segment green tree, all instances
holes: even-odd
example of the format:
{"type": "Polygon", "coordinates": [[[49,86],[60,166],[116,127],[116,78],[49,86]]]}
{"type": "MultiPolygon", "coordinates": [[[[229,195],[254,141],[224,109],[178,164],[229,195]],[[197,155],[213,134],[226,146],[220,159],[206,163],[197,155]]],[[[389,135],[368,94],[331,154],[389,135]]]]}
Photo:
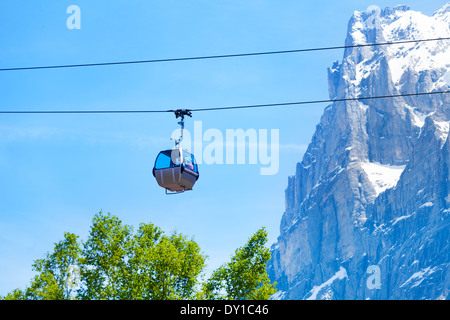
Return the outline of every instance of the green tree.
{"type": "Polygon", "coordinates": [[[24,291],[23,291],[19,289],[14,289],[13,291],[9,293],[4,297],[0,299],[1,300],[27,300],[27,298],[24,291]]]}
{"type": "Polygon", "coordinates": [[[18,289],[7,295],[4,299],[26,300],[63,300],[72,299],[75,293],[74,288],[71,284],[72,272],[72,267],[78,263],[80,249],[77,236],[71,233],[64,233],[64,239],[56,244],[52,253],[47,253],[46,258],[36,260],[33,265],[33,270],[37,272],[29,287],[22,291],[18,289]]]}
{"type": "Polygon", "coordinates": [[[123,222],[113,215],[100,213],[94,216],[92,226],[87,240],[83,245],[82,256],[80,260],[80,276],[83,284],[79,291],[79,298],[84,299],[88,299],[101,300],[105,299],[112,300],[118,300],[127,298],[127,290],[128,285],[127,280],[127,262],[129,253],[131,250],[132,228],[123,224],[123,222]]]}
{"type": "Polygon", "coordinates": [[[150,223],[148,224],[140,224],[139,228],[133,239],[133,247],[134,249],[129,260],[127,276],[126,281],[130,284],[129,295],[128,299],[146,300],[155,299],[154,291],[155,292],[158,285],[155,277],[156,275],[156,271],[153,265],[155,260],[154,256],[154,248],[164,235],[163,231],[159,228],[150,223]]]}
{"type": "Polygon", "coordinates": [[[193,297],[198,281],[199,276],[202,272],[205,266],[205,257],[200,253],[200,249],[195,241],[188,240],[185,236],[175,233],[169,237],[164,235],[160,236],[152,246],[140,246],[133,258],[141,262],[129,264],[134,270],[137,266],[140,270],[132,273],[132,283],[139,283],[139,286],[133,286],[137,289],[133,298],[138,299],[153,299],[157,300],[178,299],[189,299],[193,297]]]}
{"type": "Polygon", "coordinates": [[[206,283],[201,283],[204,273],[206,256],[202,254],[198,245],[194,240],[176,232],[168,236],[159,228],[150,223],[139,225],[137,232],[113,215],[100,212],[94,216],[88,239],[80,244],[76,235],[66,232],[63,241],[56,243],[52,253],[47,253],[46,258],[36,260],[32,267],[37,273],[29,287],[22,291],[17,289],[7,295],[4,299],[16,300],[25,299],[39,300],[82,299],[123,299],[129,300],[140,299],[167,300],[174,299],[266,299],[276,291],[270,282],[265,269],[271,253],[263,246],[267,240],[267,234],[264,228],[252,236],[244,247],[237,250],[231,261],[218,269],[206,283]]]}
{"type": "Polygon", "coordinates": [[[175,233],[170,236],[165,235],[162,230],[150,223],[140,225],[135,235],[132,228],[123,224],[117,217],[100,213],[94,217],[93,224],[88,240],[84,244],[81,262],[81,278],[83,286],[79,293],[81,299],[153,299],[157,300],[176,299],[186,299],[192,297],[199,275],[205,267],[205,257],[200,253],[200,249],[195,241],[189,240],[183,235],[175,233]]]}
{"type": "Polygon", "coordinates": [[[266,270],[266,266],[271,256],[269,249],[264,246],[267,241],[267,231],[263,227],[253,235],[244,246],[236,250],[234,255],[229,262],[223,265],[214,271],[212,275],[204,285],[203,292],[206,299],[246,300],[266,300],[277,291],[275,288],[276,283],[271,283],[266,270]]]}

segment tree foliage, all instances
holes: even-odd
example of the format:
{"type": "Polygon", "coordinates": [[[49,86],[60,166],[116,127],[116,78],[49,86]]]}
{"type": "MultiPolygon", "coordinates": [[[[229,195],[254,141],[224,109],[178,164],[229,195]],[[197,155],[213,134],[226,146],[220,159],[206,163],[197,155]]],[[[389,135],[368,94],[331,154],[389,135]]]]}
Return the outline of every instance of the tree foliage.
{"type": "Polygon", "coordinates": [[[201,283],[204,273],[206,258],[195,241],[177,232],[167,235],[158,227],[150,223],[142,223],[136,231],[113,215],[100,212],[94,216],[88,238],[81,243],[77,235],[65,232],[63,241],[56,243],[52,253],[47,253],[46,258],[36,260],[33,265],[33,270],[37,273],[25,290],[16,289],[3,298],[10,300],[64,300],[73,299],[96,300],[142,300],[195,299],[253,299],[260,300],[267,299],[276,291],[267,276],[266,265],[270,257],[270,251],[263,246],[267,240],[267,234],[264,228],[252,236],[244,247],[237,249],[230,262],[222,266],[205,282],[201,283]]]}
{"type": "Polygon", "coordinates": [[[229,262],[223,265],[214,271],[212,275],[204,285],[204,294],[207,299],[246,300],[266,300],[276,292],[275,284],[270,283],[266,270],[266,266],[267,262],[270,258],[270,250],[264,246],[267,241],[267,233],[264,228],[257,231],[248,241],[244,246],[236,250],[234,255],[229,262]]]}

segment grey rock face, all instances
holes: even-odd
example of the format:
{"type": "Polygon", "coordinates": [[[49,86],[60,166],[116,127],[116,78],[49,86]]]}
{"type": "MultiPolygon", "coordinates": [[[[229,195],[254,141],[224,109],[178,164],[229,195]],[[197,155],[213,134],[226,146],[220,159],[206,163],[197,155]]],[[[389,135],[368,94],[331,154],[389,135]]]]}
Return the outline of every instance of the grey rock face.
{"type": "MultiPolygon", "coordinates": [[[[450,142],[448,137],[450,116],[450,94],[381,99],[373,99],[333,103],[326,108],[302,161],[297,164],[295,175],[289,178],[286,193],[286,210],[281,221],[279,239],[272,247],[272,258],[268,267],[271,280],[277,281],[279,291],[273,299],[429,299],[448,298],[450,287],[450,194],[450,142]]],[[[346,49],[341,63],[336,62],[328,70],[330,98],[368,97],[450,90],[450,40],[410,44],[346,49]]],[[[429,18],[404,6],[366,12],[355,12],[349,23],[346,44],[355,44],[446,37],[450,35],[450,2],[429,18]]]]}

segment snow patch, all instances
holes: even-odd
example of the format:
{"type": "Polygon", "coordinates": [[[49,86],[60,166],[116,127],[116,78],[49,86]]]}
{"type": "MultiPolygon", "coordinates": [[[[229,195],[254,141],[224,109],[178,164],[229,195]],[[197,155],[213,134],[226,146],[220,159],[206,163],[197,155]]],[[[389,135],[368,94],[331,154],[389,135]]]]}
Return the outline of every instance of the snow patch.
{"type": "Polygon", "coordinates": [[[339,270],[329,279],[325,282],[320,285],[316,286],[312,287],[314,288],[307,294],[311,294],[312,295],[307,298],[307,300],[316,300],[317,298],[318,293],[322,290],[328,287],[336,280],[341,280],[348,277],[346,269],[341,266],[339,270]]]}
{"type": "Polygon", "coordinates": [[[400,177],[406,166],[406,165],[397,166],[385,165],[375,162],[361,162],[361,166],[365,172],[368,178],[375,190],[377,196],[381,193],[388,189],[395,187],[400,177]]]}
{"type": "Polygon", "coordinates": [[[423,204],[418,208],[430,207],[434,205],[434,203],[432,202],[427,202],[423,204]]]}
{"type": "Polygon", "coordinates": [[[280,291],[278,291],[270,297],[270,300],[283,300],[284,296],[285,298],[286,292],[284,291],[278,290],[280,291]]]}
{"type": "Polygon", "coordinates": [[[409,215],[404,215],[397,218],[393,221],[392,226],[393,226],[398,222],[409,218],[413,215],[411,214],[409,215]]]}
{"type": "MultiPolygon", "coordinates": [[[[408,69],[416,73],[426,70],[442,68],[447,68],[450,64],[450,56],[448,53],[448,43],[444,42],[430,42],[426,43],[413,43],[386,47],[390,57],[388,64],[394,84],[398,84],[404,72],[408,69]]],[[[390,17],[382,19],[382,31],[384,36],[387,41],[396,41],[408,39],[430,39],[443,37],[447,37],[450,32],[449,24],[446,20],[447,15],[438,15],[430,17],[419,12],[408,10],[410,11],[397,11],[394,18],[390,17]]]]}
{"type": "Polygon", "coordinates": [[[442,81],[449,86],[450,86],[450,70],[447,70],[443,77],[442,76],[442,81]]]}
{"type": "Polygon", "coordinates": [[[412,288],[417,286],[427,277],[433,273],[434,273],[436,268],[432,268],[428,267],[424,269],[415,273],[406,281],[400,286],[400,288],[410,284],[412,288]]]}
{"type": "Polygon", "coordinates": [[[414,125],[418,127],[422,128],[425,122],[426,117],[430,114],[425,114],[418,111],[419,110],[415,110],[413,111],[414,119],[413,117],[414,123],[414,125]]]}
{"type": "Polygon", "coordinates": [[[445,121],[438,121],[434,120],[436,127],[439,131],[439,137],[444,143],[447,138],[449,133],[449,122],[445,121]]]}

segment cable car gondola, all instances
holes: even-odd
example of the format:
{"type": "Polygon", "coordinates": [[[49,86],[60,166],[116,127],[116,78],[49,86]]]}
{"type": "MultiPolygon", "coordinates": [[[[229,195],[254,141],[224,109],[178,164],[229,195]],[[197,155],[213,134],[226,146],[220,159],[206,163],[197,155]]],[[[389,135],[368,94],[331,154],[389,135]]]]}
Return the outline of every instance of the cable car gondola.
{"type": "Polygon", "coordinates": [[[191,112],[188,110],[177,110],[175,111],[176,118],[181,117],[181,121],[177,124],[181,124],[181,134],[180,138],[175,140],[175,148],[161,151],[156,158],[153,170],[153,174],[159,186],[163,187],[166,191],[166,194],[175,193],[179,193],[191,190],[199,177],[198,166],[194,156],[187,150],[181,148],[179,143],[183,140],[184,119],[184,115],[191,116],[191,112]]]}

